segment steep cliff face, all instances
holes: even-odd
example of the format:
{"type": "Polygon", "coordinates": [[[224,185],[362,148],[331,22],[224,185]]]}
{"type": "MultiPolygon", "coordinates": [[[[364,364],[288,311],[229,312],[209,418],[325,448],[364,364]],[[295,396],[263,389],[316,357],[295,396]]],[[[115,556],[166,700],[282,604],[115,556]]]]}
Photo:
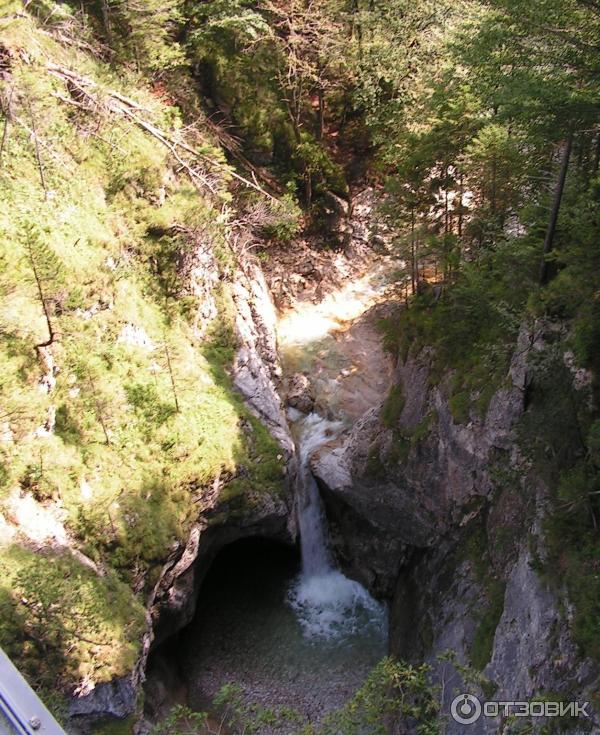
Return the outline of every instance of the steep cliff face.
{"type": "Polygon", "coordinates": [[[523,329],[505,386],[495,393],[484,418],[473,415],[467,425],[455,423],[448,401],[450,376],[438,385],[429,385],[429,364],[431,355],[426,350],[397,367],[394,386],[385,404],[368,412],[340,446],[327,449],[313,458],[313,468],[330,506],[335,540],[342,558],[369,560],[356,565],[356,571],[383,593],[390,594],[404,557],[416,548],[428,548],[452,528],[468,521],[469,502],[489,496],[492,490],[490,468],[497,456],[514,451],[516,439],[514,428],[523,408],[527,354],[532,341],[529,333],[523,329]],[[343,526],[358,517],[365,525],[363,532],[353,533],[343,526]],[[380,538],[372,554],[359,551],[362,543],[371,544],[372,537],[380,538]]]}
{"type": "Polygon", "coordinates": [[[281,369],[277,347],[276,325],[277,317],[275,308],[261,268],[256,263],[248,262],[237,272],[233,287],[233,297],[236,309],[235,325],[239,343],[233,366],[234,385],[244,397],[253,412],[279,441],[289,458],[293,452],[294,447],[278,390],[281,382],[281,369]]]}
{"type": "MultiPolygon", "coordinates": [[[[434,385],[430,380],[431,353],[427,349],[399,364],[390,396],[382,406],[367,413],[340,445],[323,449],[311,462],[325,497],[335,550],[349,572],[392,600],[390,631],[392,652],[400,657],[431,662],[437,682],[443,683],[444,713],[457,692],[469,692],[497,700],[523,700],[549,695],[584,701],[592,699],[598,675],[597,666],[574,644],[572,632],[573,610],[563,588],[550,584],[539,572],[544,551],[542,524],[546,512],[548,491],[534,464],[521,449],[520,424],[526,409],[532,374],[530,364],[546,345],[543,325],[521,329],[506,380],[492,397],[483,416],[472,409],[463,424],[452,413],[450,374],[434,385]]],[[[483,718],[469,732],[498,733],[499,721],[483,718]]],[[[574,732],[590,732],[594,726],[588,719],[574,726],[574,732]]],[[[450,721],[448,733],[464,733],[464,725],[450,721]]],[[[579,381],[579,390],[585,390],[586,380],[579,381]]]]}

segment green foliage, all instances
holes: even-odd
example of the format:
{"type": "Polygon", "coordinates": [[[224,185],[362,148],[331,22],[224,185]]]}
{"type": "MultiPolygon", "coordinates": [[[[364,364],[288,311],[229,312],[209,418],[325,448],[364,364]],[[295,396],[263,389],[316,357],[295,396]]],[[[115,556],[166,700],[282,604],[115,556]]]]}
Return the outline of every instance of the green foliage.
{"type": "Polygon", "coordinates": [[[211,732],[211,730],[207,730],[208,720],[208,715],[205,713],[192,711],[189,707],[182,705],[175,705],[169,712],[167,716],[155,724],[151,731],[151,735],[201,735],[202,733],[211,732]]]}
{"type": "Polygon", "coordinates": [[[313,192],[317,195],[327,190],[331,190],[338,195],[344,196],[348,194],[348,188],[342,167],[334,162],[326,150],[309,133],[303,132],[300,141],[295,149],[294,156],[299,171],[303,172],[304,176],[311,176],[313,192]]]}
{"type": "Polygon", "coordinates": [[[262,228],[265,235],[281,243],[290,243],[295,236],[299,233],[301,222],[301,211],[295,198],[291,193],[287,193],[275,202],[271,204],[269,215],[266,222],[262,228]]]}
{"type": "Polygon", "coordinates": [[[436,694],[429,681],[428,676],[429,669],[428,665],[414,666],[386,657],[372,671],[363,685],[347,705],[327,718],[321,732],[325,735],[334,735],[340,732],[350,735],[359,735],[366,732],[372,735],[384,735],[389,731],[389,727],[392,722],[402,721],[411,723],[419,735],[438,735],[440,731],[439,704],[436,694]]]}
{"type": "Polygon", "coordinates": [[[284,136],[285,114],[275,81],[278,56],[272,41],[272,32],[263,15],[241,0],[230,2],[215,1],[208,3],[196,4],[189,14],[190,30],[189,51],[194,61],[203,67],[207,94],[221,100],[232,110],[233,122],[244,131],[246,147],[253,153],[268,156],[272,154],[275,136],[284,136]]]}
{"type": "Polygon", "coordinates": [[[586,441],[591,461],[592,461],[595,466],[600,468],[600,419],[596,419],[590,428],[586,441]]]}
{"type": "Polygon", "coordinates": [[[15,545],[0,549],[0,568],[4,585],[1,596],[0,644],[17,663],[26,676],[38,686],[59,692],[66,683],[88,676],[104,681],[129,671],[137,659],[142,632],[145,628],[145,614],[142,604],[131,597],[130,590],[111,573],[103,577],[93,570],[83,565],[67,552],[39,555],[15,545]]]}
{"type": "Polygon", "coordinates": [[[145,71],[156,74],[163,73],[168,69],[182,65],[184,58],[182,50],[176,40],[183,18],[182,14],[183,0],[150,0],[141,4],[130,0],[86,0],[87,9],[97,20],[105,40],[120,62],[134,65],[138,72],[145,71]]]}
{"type": "Polygon", "coordinates": [[[409,308],[383,325],[385,343],[404,359],[410,350],[416,352],[426,346],[434,346],[430,378],[436,382],[450,369],[456,371],[451,386],[450,406],[455,421],[462,424],[468,422],[472,401],[479,414],[485,414],[490,397],[506,377],[520,321],[525,313],[527,292],[515,289],[512,269],[518,264],[524,284],[528,283],[535,270],[531,251],[524,243],[520,248],[516,242],[507,241],[498,244],[495,250],[481,255],[478,263],[464,266],[455,284],[436,300],[428,289],[414,299],[409,308]]]}
{"type": "Polygon", "coordinates": [[[222,687],[213,701],[213,706],[230,728],[240,732],[257,733],[263,732],[265,728],[279,729],[283,727],[291,728],[298,724],[300,717],[296,711],[287,707],[267,708],[249,701],[245,698],[243,686],[235,683],[229,683],[222,687]]]}
{"type": "MultiPolygon", "coordinates": [[[[235,160],[269,166],[305,198],[316,226],[329,222],[321,197],[328,191],[347,194],[344,166],[357,154],[374,159],[388,194],[385,213],[403,233],[397,239],[398,253],[410,259],[414,298],[401,315],[384,320],[385,342],[400,358],[430,346],[432,383],[442,381],[456,423],[485,415],[491,395],[504,384],[520,324],[535,316],[561,323],[535,361],[519,438],[550,490],[552,507],[545,529],[554,576],[567,585],[576,609],[574,627],[581,647],[597,655],[599,418],[588,397],[573,391],[564,353],[569,348],[576,366],[591,369],[596,406],[600,397],[600,260],[598,244],[600,190],[597,153],[600,21],[593,3],[557,0],[419,1],[290,3],[159,0],[90,0],[69,3],[35,0],[24,7],[11,2],[0,20],[4,45],[11,51],[2,91],[3,135],[0,175],[0,359],[1,417],[11,438],[0,444],[0,503],[17,489],[48,505],[60,500],[68,529],[89,556],[133,588],[144,590],[174,538],[182,538],[215,479],[228,483],[222,494],[232,512],[242,512],[263,492],[278,492],[282,476],[277,444],[234,393],[227,370],[237,344],[228,284],[232,266],[222,205],[232,199],[221,180],[202,194],[185,177],[171,150],[127,118],[88,103],[47,70],[49,59],[92,79],[101,103],[109,86],[133,100],[131,109],[200,153],[209,173],[230,171],[213,141],[222,140],[235,160]],[[538,288],[539,265],[557,171],[557,150],[572,133],[575,149],[549,263],[554,276],[546,287],[538,288]],[[214,293],[220,318],[205,326],[190,279],[199,245],[214,253],[220,284],[214,293]],[[196,90],[217,113],[206,136],[189,119],[204,120],[196,90]],[[56,371],[35,350],[49,340],[56,371]],[[181,110],[161,100],[176,99],[188,114],[184,128],[181,110]]],[[[289,194],[253,225],[262,237],[290,243],[302,225],[298,201],[289,194]]],[[[73,630],[56,623],[71,605],[70,589],[50,574],[57,599],[35,602],[48,618],[49,662],[62,645],[71,645],[73,630]]],[[[500,594],[489,588],[490,607],[477,630],[474,656],[479,666],[488,659],[500,594]]],[[[41,622],[6,590],[0,599],[18,625],[40,630],[41,622]]],[[[356,706],[366,717],[385,677],[406,682],[419,673],[381,668],[377,684],[356,706]]],[[[391,455],[399,462],[429,430],[425,421],[409,436],[399,434],[391,455]]],[[[384,403],[382,421],[394,428],[403,409],[403,393],[396,387],[384,403]]],[[[12,580],[24,590],[34,576],[27,556],[13,558],[12,580]]],[[[100,649],[84,665],[104,673],[119,668],[100,649]]],[[[368,457],[375,474],[386,471],[375,446],[368,457]]],[[[120,629],[113,645],[129,654],[127,635],[120,629]]],[[[98,600],[109,594],[107,580],[91,586],[98,600]]],[[[55,564],[67,578],[78,576],[63,559],[55,564]]]]}

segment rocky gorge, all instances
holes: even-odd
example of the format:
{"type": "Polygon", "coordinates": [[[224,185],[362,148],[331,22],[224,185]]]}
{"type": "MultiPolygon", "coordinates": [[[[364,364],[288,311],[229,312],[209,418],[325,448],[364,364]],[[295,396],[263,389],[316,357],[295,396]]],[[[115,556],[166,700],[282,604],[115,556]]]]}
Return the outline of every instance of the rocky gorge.
{"type": "MultiPolygon", "coordinates": [[[[596,3],[510,0],[343,2],[130,0],[6,0],[0,20],[0,647],[66,731],[78,735],[459,735],[591,735],[600,731],[600,261],[597,250],[600,203],[597,51],[600,25],[596,3]]],[[[0,721],[8,702],[0,681],[0,721]]],[[[26,712],[23,732],[37,729],[26,712]]]]}
{"type": "MultiPolygon", "coordinates": [[[[362,278],[371,283],[383,261],[368,250],[370,233],[363,216],[353,229],[363,235],[352,242],[363,258],[337,254],[326,264],[337,277],[329,279],[316,268],[299,280],[306,292],[298,290],[280,325],[266,279],[257,263],[248,262],[235,280],[234,297],[239,345],[233,367],[234,383],[252,410],[277,439],[286,458],[286,491],[282,497],[247,498],[242,506],[228,505],[216,486],[213,499],[193,529],[186,546],[176,551],[165,567],[149,603],[150,629],[132,687],[100,686],[89,705],[75,704],[72,713],[112,714],[119,717],[136,710],[134,692],[145,679],[146,717],[154,721],[169,702],[183,696],[186,688],[173,665],[178,636],[194,618],[204,580],[219,552],[239,540],[257,537],[293,547],[298,541],[296,478],[298,470],[289,414],[321,414],[332,420],[346,417],[347,425],[312,454],[309,463],[324,500],[332,552],[343,571],[390,605],[389,644],[391,654],[408,660],[430,662],[433,682],[442,686],[442,711],[448,713],[456,692],[469,692],[494,701],[523,701],[558,692],[577,701],[593,701],[598,673],[593,661],[581,656],[569,633],[570,609],[562,590],[551,587],[536,571],[535,559],[543,553],[544,484],[520,449],[518,426],[525,411],[532,378],[531,354],[542,351],[549,336],[544,324],[522,325],[504,384],[492,394],[485,409],[458,422],[449,403],[451,373],[431,382],[432,353],[426,348],[396,362],[383,350],[379,323],[390,311],[405,307],[385,284],[365,289],[356,300],[347,291],[362,278]],[[320,307],[334,323],[334,347],[323,344],[332,324],[320,325],[320,307]],[[336,308],[323,306],[332,295],[341,297],[336,308]]],[[[469,732],[504,733],[503,720],[482,718],[469,732]]],[[[593,714],[589,720],[572,724],[571,733],[593,732],[598,723],[593,714]]],[[[449,720],[446,733],[464,732],[463,725],[449,720]]],[[[585,392],[586,379],[578,381],[585,392]]]]}

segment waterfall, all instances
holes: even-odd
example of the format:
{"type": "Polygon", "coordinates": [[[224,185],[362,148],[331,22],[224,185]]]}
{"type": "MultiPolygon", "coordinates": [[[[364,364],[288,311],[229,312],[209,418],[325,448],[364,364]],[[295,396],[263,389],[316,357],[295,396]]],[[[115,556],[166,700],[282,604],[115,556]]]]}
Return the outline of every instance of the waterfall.
{"type": "Polygon", "coordinates": [[[297,486],[299,505],[298,517],[300,532],[302,559],[302,572],[305,577],[313,577],[325,574],[333,568],[332,560],[327,541],[324,512],[317,484],[310,469],[310,455],[327,441],[335,430],[340,428],[341,424],[326,421],[314,412],[305,419],[302,434],[297,447],[299,460],[297,486]]]}
{"type": "Polygon", "coordinates": [[[385,625],[385,608],[371,597],[365,588],[357,582],[346,577],[335,567],[328,543],[326,521],[317,484],[310,469],[310,456],[340,429],[342,424],[327,421],[314,412],[300,422],[297,444],[299,461],[297,485],[298,499],[298,513],[302,558],[302,570],[289,590],[288,601],[295,612],[306,637],[312,639],[344,640],[373,626],[380,628],[385,625]]]}

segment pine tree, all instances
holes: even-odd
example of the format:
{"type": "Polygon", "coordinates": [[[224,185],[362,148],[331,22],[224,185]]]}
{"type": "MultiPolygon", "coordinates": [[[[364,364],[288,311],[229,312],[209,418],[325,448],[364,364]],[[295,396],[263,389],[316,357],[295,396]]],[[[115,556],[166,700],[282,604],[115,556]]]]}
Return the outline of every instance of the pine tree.
{"type": "Polygon", "coordinates": [[[30,221],[23,226],[24,241],[28,263],[31,269],[37,297],[43,312],[48,334],[46,339],[36,344],[36,348],[43,348],[52,345],[58,335],[52,313],[52,303],[56,302],[63,279],[63,268],[59,259],[47,243],[42,230],[30,221]]]}

